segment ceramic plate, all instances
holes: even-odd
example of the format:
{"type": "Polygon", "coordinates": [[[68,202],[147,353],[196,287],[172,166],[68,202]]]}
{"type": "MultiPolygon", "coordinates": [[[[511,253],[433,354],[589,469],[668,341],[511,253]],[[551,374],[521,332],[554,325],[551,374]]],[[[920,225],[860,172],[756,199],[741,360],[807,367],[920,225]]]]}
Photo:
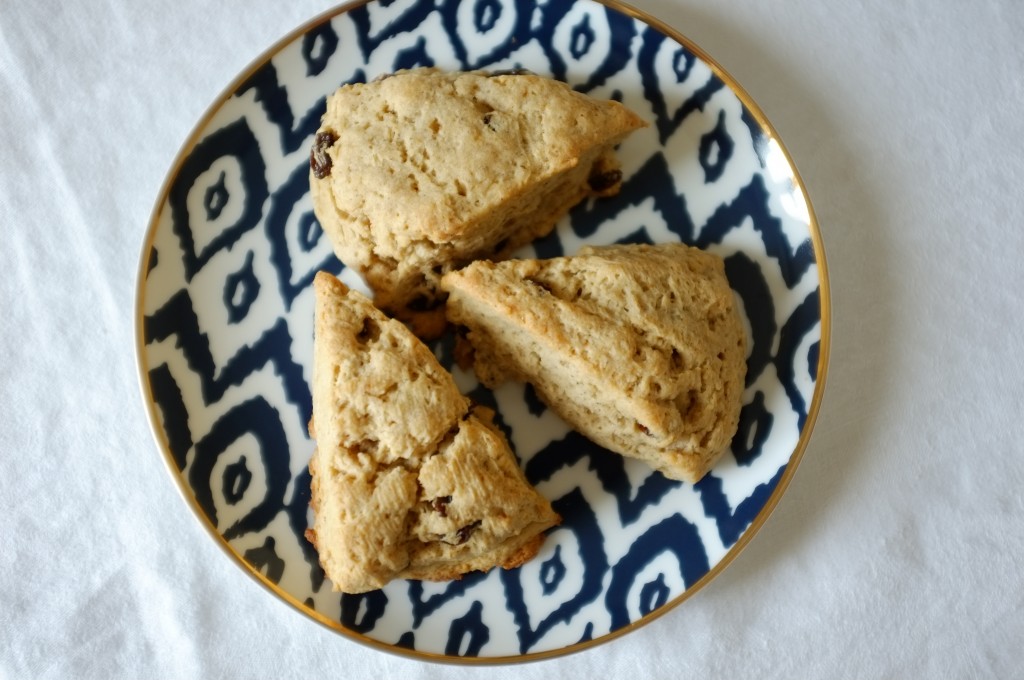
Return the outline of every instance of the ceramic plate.
{"type": "MultiPolygon", "coordinates": [[[[553,656],[609,640],[675,607],[719,572],[761,526],[787,485],[806,445],[821,397],[829,342],[827,281],[820,235],[801,181],[773,129],[743,90],[697,47],[664,25],[626,6],[585,0],[393,0],[341,6],[285,37],[228,87],[187,139],[158,198],[141,257],[136,312],[138,361],[143,397],[159,446],[183,495],[213,536],[242,568],[275,595],[322,624],[369,645],[421,658],[493,662],[553,656]],[[722,255],[750,332],[748,371],[740,429],[722,462],[697,485],[679,483],[595,446],[569,429],[519,384],[488,392],[466,373],[455,371],[463,391],[496,409],[526,474],[564,518],[535,559],[517,570],[474,574],[451,583],[393,582],[380,591],[354,596],[333,593],[303,532],[309,523],[309,481],[313,297],[309,286],[316,270],[328,270],[359,289],[362,282],[336,259],[313,214],[307,176],[310,145],[328,95],[340,85],[419,65],[456,69],[524,68],[562,80],[595,97],[619,99],[651,123],[619,147],[625,179],[618,197],[582,203],[547,237],[519,254],[546,257],[573,253],[586,243],[683,241],[722,255]]],[[[450,367],[451,341],[441,340],[433,349],[450,367]]]]}

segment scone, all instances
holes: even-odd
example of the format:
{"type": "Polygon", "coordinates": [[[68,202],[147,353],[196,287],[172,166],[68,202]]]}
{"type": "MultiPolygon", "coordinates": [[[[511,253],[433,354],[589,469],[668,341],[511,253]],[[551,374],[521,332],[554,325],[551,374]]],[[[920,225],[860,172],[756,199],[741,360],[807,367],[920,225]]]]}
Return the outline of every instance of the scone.
{"type": "Polygon", "coordinates": [[[350,290],[330,274],[320,272],[314,279],[316,302],[314,349],[313,418],[310,429],[317,444],[311,460],[313,527],[306,536],[317,547],[322,567],[336,590],[354,594],[374,590],[397,578],[440,580],[454,579],[469,571],[516,567],[536,555],[544,538],[543,532],[561,520],[548,503],[526,480],[502,433],[492,423],[488,410],[472,407],[434,356],[403,324],[385,317],[364,295],[350,290]]]}
{"type": "Polygon", "coordinates": [[[681,244],[586,247],[577,256],[543,260],[520,260],[497,263],[479,261],[443,277],[449,320],[463,328],[463,341],[472,345],[467,357],[483,384],[493,388],[507,379],[530,382],[544,402],[580,433],[609,450],[645,461],[670,478],[692,482],[701,479],[729,445],[737,429],[746,369],[746,335],[720,257],[681,244]]]}
{"type": "Polygon", "coordinates": [[[645,123],[618,102],[595,100],[572,90],[565,83],[524,72],[442,72],[430,67],[396,73],[369,83],[345,85],[330,96],[310,154],[310,184],[315,213],[341,261],[359,272],[372,290],[376,306],[405,322],[422,338],[437,337],[444,329],[443,297],[437,287],[442,274],[482,257],[497,260],[552,230],[556,222],[574,205],[589,195],[610,195],[618,192],[622,176],[612,148],[645,123]]]}

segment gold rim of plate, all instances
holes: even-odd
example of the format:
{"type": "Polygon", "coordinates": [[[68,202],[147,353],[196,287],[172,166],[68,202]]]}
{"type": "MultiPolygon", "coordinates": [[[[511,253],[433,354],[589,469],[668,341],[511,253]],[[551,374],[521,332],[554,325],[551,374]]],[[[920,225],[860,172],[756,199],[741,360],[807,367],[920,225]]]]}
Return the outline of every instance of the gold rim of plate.
{"type": "Polygon", "coordinates": [[[136,284],[135,321],[136,362],[139,385],[146,408],[151,431],[180,494],[201,524],[225,553],[259,584],[303,614],[352,640],[380,650],[419,660],[466,665],[497,665],[546,659],[566,655],[603,644],[625,635],[668,613],[703,588],[728,566],[751,541],[773,512],[789,485],[808,445],[822,401],[829,362],[831,341],[831,300],[825,252],[817,220],[803,181],[788,151],[773,126],[750,95],[723,67],[695,43],[667,24],[643,11],[617,0],[592,0],[653,28],[681,45],[708,65],[715,75],[728,86],[754,118],[768,139],[778,144],[792,173],[796,187],[807,206],[810,234],[818,272],[821,335],[814,392],[799,439],[782,476],[768,500],[734,545],[706,574],[679,596],[638,620],[602,636],[556,649],[511,656],[471,657],[452,656],[398,647],[356,632],[308,607],[252,567],[217,530],[202,511],[174,463],[166,434],[161,426],[147,373],[143,324],[144,312],[144,290],[149,256],[161,213],[165,206],[170,188],[179,173],[183,162],[199,140],[199,136],[213,116],[245,80],[285,47],[314,27],[376,0],[356,0],[335,7],[307,21],[278,40],[247,65],[207,108],[180,149],[161,187],[149,221],[141,252],[136,284]]]}

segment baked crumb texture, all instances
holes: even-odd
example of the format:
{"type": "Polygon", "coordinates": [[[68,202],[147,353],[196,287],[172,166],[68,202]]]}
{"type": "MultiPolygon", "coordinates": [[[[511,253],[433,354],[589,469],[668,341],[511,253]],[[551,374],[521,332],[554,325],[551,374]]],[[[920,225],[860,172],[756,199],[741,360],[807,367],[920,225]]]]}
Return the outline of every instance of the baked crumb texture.
{"type": "Polygon", "coordinates": [[[311,152],[310,183],[315,212],[341,261],[360,272],[373,292],[376,306],[408,324],[420,338],[435,338],[445,330],[444,295],[438,285],[442,275],[478,259],[502,260],[520,247],[550,232],[558,220],[584,197],[613,195],[620,189],[622,175],[612,149],[630,133],[646,124],[618,102],[593,100],[558,81],[526,73],[446,72],[425,68],[405,71],[365,84],[346,85],[331,95],[311,152]]]}
{"type": "Polygon", "coordinates": [[[442,287],[449,295],[447,310],[450,321],[460,327],[459,358],[472,365],[481,382],[492,389],[508,379],[532,383],[542,400],[583,435],[607,449],[645,461],[670,478],[696,483],[727,449],[737,429],[746,369],[746,335],[720,257],[680,244],[586,247],[577,256],[543,260],[518,260],[499,263],[477,262],[443,277],[442,287]]]}
{"type": "Polygon", "coordinates": [[[314,525],[307,535],[319,552],[321,564],[336,590],[355,594],[377,589],[396,578],[443,580],[457,578],[468,571],[517,567],[537,554],[545,531],[561,521],[548,502],[529,485],[502,433],[491,422],[493,412],[471,405],[433,355],[403,324],[385,317],[364,295],[350,290],[330,274],[320,272],[314,282],[316,301],[314,355],[313,417],[310,429],[317,445],[310,463],[314,525]]]}

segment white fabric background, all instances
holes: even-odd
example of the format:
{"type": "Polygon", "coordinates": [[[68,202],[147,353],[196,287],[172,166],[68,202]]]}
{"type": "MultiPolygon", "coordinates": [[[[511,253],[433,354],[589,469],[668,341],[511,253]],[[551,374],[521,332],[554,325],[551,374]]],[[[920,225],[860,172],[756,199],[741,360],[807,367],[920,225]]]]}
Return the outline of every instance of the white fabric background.
{"type": "Polygon", "coordinates": [[[241,572],[206,535],[173,486],[147,426],[134,368],[133,301],[139,252],[154,200],[177,149],[208,105],[238,72],[281,36],[329,6],[311,0],[230,2],[109,0],[95,3],[4,2],[0,8],[0,545],[0,678],[537,677],[1019,677],[1024,656],[1024,583],[1019,568],[1024,549],[1024,344],[1021,340],[1024,278],[1024,5],[1015,0],[981,2],[864,0],[844,3],[689,0],[636,0],[636,4],[693,38],[745,86],[777,128],[806,181],[824,235],[833,292],[834,332],[828,388],[813,439],[790,489],[760,534],[723,574],[679,608],[618,640],[560,659],[486,669],[434,665],[371,650],[331,632],[279,602],[241,572]]]}

